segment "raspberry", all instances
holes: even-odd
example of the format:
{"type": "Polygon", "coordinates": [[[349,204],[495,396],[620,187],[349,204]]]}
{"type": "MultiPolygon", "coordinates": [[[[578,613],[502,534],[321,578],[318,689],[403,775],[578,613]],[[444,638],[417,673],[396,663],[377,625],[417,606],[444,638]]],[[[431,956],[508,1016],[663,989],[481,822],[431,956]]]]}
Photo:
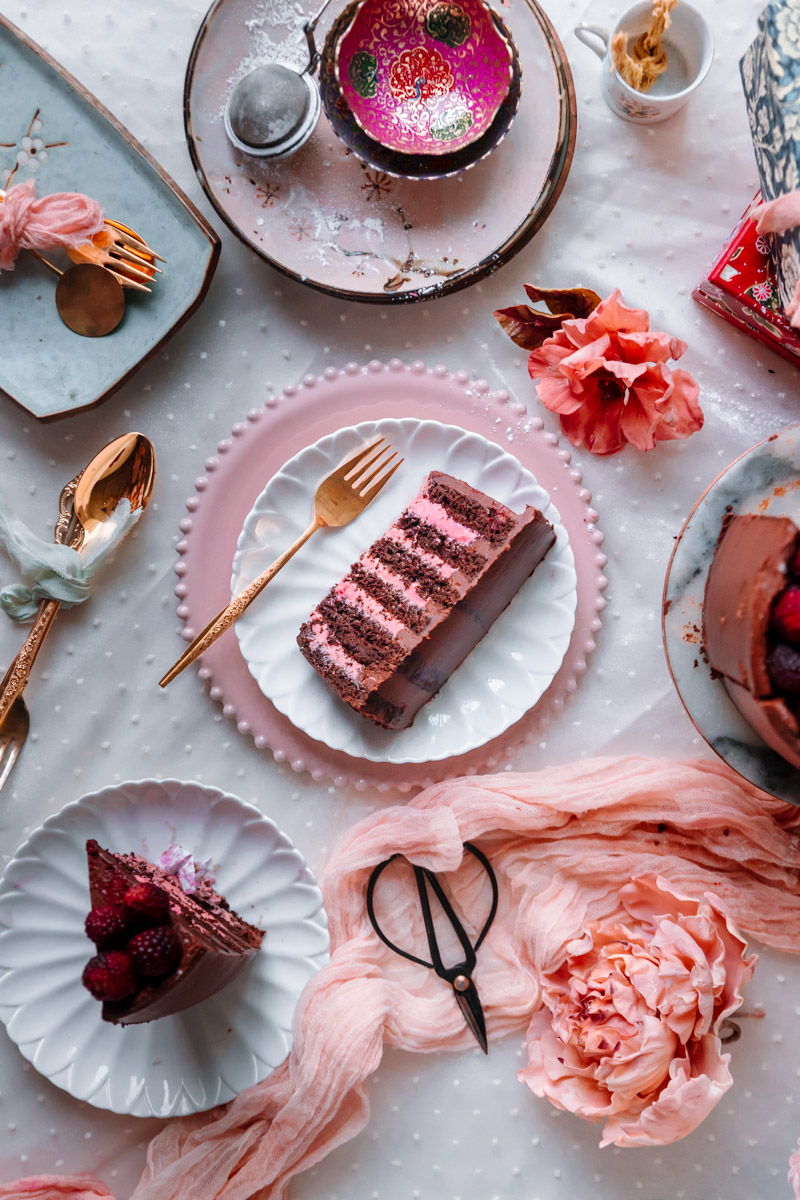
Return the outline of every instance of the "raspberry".
{"type": "Polygon", "coordinates": [[[800,695],[800,651],[783,643],[779,643],[767,655],[766,664],[771,683],[776,691],[790,695],[800,695]]]}
{"type": "Polygon", "coordinates": [[[114,874],[111,878],[106,881],[103,888],[105,902],[110,905],[118,906],[122,906],[124,901],[124,895],[128,888],[128,884],[122,875],[114,874]]]}
{"type": "Polygon", "coordinates": [[[105,953],[101,953],[90,959],[85,968],[82,977],[83,984],[96,999],[103,1001],[121,1001],[134,994],[137,989],[137,982],[133,971],[130,955],[117,949],[105,953]]]}
{"type": "Polygon", "coordinates": [[[124,895],[124,904],[128,913],[133,919],[133,923],[139,928],[146,928],[160,925],[169,919],[169,899],[167,893],[156,885],[151,883],[142,883],[131,886],[124,895]]]}
{"type": "Polygon", "coordinates": [[[127,949],[135,969],[144,979],[160,979],[172,974],[176,969],[182,957],[182,948],[179,938],[168,925],[156,928],[148,929],[135,935],[128,944],[127,949]]]}
{"type": "Polygon", "coordinates": [[[88,937],[101,949],[106,949],[119,946],[125,943],[127,931],[127,919],[125,911],[121,907],[114,905],[105,905],[91,910],[85,921],[85,930],[88,937]]]}
{"type": "Polygon", "coordinates": [[[781,640],[794,644],[800,644],[800,586],[790,584],[778,597],[773,606],[771,616],[771,625],[774,632],[781,640]]]}

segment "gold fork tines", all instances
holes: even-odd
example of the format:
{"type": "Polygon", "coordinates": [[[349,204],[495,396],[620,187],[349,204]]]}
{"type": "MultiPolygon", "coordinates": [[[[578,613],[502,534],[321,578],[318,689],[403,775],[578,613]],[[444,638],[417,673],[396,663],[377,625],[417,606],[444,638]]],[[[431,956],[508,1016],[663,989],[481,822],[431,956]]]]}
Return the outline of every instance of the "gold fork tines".
{"type": "Polygon", "coordinates": [[[102,266],[112,272],[123,286],[142,291],[150,291],[149,283],[155,282],[156,274],[161,274],[161,268],[156,265],[156,261],[165,262],[163,258],[148,246],[133,230],[119,222],[106,218],[105,228],[89,241],[68,252],[70,258],[76,263],[89,262],[102,266]]]}
{"type": "Polygon", "coordinates": [[[207,649],[231,626],[281,569],[318,529],[345,526],[355,519],[380,492],[403,462],[381,436],[354,453],[321,481],[315,492],[313,521],[301,536],[206,626],[162,679],[159,686],[164,687],[207,649]]]}

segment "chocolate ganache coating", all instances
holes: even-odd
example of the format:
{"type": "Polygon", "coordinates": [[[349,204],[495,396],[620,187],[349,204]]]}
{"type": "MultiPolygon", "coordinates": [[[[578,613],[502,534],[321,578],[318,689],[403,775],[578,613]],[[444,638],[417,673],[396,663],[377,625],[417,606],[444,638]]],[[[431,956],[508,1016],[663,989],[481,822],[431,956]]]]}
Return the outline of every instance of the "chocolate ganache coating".
{"type": "Polygon", "coordinates": [[[793,766],[800,768],[800,728],[793,706],[773,687],[767,663],[774,640],[771,623],[774,602],[787,587],[789,566],[797,552],[800,532],[789,518],[752,514],[725,518],[706,583],[703,610],[703,641],[709,665],[721,678],[728,693],[745,719],[767,744],[793,766]]]}
{"type": "Polygon", "coordinates": [[[123,888],[145,883],[153,884],[167,894],[169,902],[169,923],[181,943],[181,957],[177,969],[163,980],[155,982],[142,981],[135,994],[122,1001],[103,1001],[102,1020],[122,1025],[143,1023],[182,1011],[217,993],[239,974],[258,951],[264,933],[237,915],[206,880],[190,896],[184,893],[177,878],[135,853],[117,854],[101,847],[93,838],[86,844],[92,909],[117,901],[123,888]]]}

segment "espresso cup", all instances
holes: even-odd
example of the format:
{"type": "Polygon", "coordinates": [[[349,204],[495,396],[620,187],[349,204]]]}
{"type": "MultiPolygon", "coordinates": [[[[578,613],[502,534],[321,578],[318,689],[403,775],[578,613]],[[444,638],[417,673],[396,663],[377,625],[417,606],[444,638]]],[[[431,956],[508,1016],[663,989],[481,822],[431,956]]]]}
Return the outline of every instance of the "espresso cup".
{"type": "Polygon", "coordinates": [[[623,29],[628,35],[628,52],[632,53],[637,38],[650,27],[652,12],[652,0],[645,0],[628,9],[618,20],[611,33],[598,26],[582,22],[573,30],[578,39],[595,52],[602,61],[602,93],[609,107],[623,119],[644,124],[652,124],[666,120],[679,110],[703,81],[711,66],[714,54],[713,37],[702,15],[683,0],[676,6],[671,15],[671,24],[663,36],[668,62],[666,71],[660,75],[649,92],[639,92],[624,81],[614,66],[611,55],[611,42],[616,33],[623,29]]]}

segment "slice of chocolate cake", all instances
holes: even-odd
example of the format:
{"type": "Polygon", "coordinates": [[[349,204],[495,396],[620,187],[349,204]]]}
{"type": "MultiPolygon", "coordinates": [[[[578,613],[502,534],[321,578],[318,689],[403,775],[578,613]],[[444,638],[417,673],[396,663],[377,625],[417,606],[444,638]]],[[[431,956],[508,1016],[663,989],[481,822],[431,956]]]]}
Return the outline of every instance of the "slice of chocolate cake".
{"type": "MultiPolygon", "coordinates": [[[[92,909],[86,921],[87,934],[100,951],[86,966],[82,982],[103,1005],[102,1019],[123,1025],[146,1022],[185,1010],[218,992],[236,977],[258,951],[264,934],[232,911],[224,898],[215,891],[206,873],[188,870],[171,873],[133,853],[115,854],[89,840],[86,844],[92,909]]],[[[186,865],[186,856],[178,862],[186,865]]]]}
{"type": "Polygon", "coordinates": [[[301,628],[297,641],[306,659],[352,708],[383,728],[399,730],[411,725],[420,707],[436,694],[455,669],[464,661],[554,544],[555,533],[540,511],[528,506],[521,516],[464,482],[442,472],[430,473],[416,499],[322,600],[301,628]]]}
{"type": "Polygon", "coordinates": [[[766,743],[792,765],[800,769],[800,561],[798,557],[800,531],[789,518],[751,514],[729,518],[724,522],[706,582],[703,610],[703,641],[709,665],[721,677],[727,692],[746,720],[766,743]]]}

